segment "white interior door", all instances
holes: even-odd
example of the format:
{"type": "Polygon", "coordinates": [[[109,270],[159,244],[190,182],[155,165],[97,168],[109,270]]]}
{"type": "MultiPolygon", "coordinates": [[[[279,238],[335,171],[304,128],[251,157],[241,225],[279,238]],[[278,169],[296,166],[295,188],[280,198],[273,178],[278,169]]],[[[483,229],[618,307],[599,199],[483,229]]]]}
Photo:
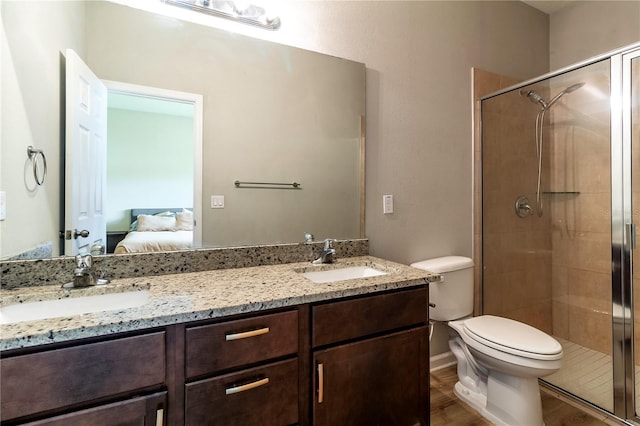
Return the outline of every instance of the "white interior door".
{"type": "Polygon", "coordinates": [[[65,179],[65,236],[64,255],[71,256],[81,253],[88,253],[100,246],[106,247],[105,189],[106,179],[107,108],[107,88],[73,50],[66,49],[66,104],[65,179]]]}

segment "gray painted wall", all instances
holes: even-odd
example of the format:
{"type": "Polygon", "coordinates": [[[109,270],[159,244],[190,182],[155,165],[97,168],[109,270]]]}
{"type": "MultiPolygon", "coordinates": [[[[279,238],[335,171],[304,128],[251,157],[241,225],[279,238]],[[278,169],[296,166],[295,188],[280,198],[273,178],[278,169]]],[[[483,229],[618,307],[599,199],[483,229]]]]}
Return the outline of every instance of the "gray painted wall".
{"type": "Polygon", "coordinates": [[[450,254],[472,255],[472,169],[471,66],[523,79],[548,72],[548,15],[520,2],[511,1],[461,2],[455,1],[395,2],[358,1],[357,2],[283,2],[279,11],[283,24],[279,31],[271,33],[253,29],[241,29],[243,33],[362,62],[367,66],[367,115],[366,234],[371,239],[371,254],[404,263],[450,254]],[[395,214],[382,214],[382,197],[385,193],[395,196],[395,214]]]}
{"type": "Polygon", "coordinates": [[[640,42],[640,1],[578,1],[550,15],[550,62],[551,70],[555,70],[630,44],[640,42]]]}

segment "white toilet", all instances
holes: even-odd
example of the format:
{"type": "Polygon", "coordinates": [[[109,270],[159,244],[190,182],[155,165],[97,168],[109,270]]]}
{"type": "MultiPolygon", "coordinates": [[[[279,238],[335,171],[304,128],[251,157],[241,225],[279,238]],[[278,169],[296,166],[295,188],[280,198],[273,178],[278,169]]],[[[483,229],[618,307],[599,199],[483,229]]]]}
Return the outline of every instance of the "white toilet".
{"type": "Polygon", "coordinates": [[[413,267],[441,274],[442,281],[429,284],[429,300],[436,307],[430,307],[430,320],[447,321],[452,331],[449,346],[457,361],[458,381],[453,392],[462,400],[478,411],[481,415],[497,425],[513,426],[520,425],[533,426],[544,425],[538,382],[538,378],[554,373],[560,368],[563,354],[561,345],[552,337],[533,327],[510,319],[487,315],[470,318],[473,311],[473,261],[469,257],[449,256],[412,263],[413,267]]]}

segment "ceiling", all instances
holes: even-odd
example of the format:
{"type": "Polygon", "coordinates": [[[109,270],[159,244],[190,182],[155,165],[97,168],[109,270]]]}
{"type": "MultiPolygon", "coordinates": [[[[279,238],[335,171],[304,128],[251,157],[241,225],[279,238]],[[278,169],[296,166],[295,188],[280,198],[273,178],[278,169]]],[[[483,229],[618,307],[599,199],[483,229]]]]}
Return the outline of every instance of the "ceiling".
{"type": "Polygon", "coordinates": [[[550,15],[559,10],[566,7],[572,3],[577,0],[521,0],[525,3],[529,5],[550,15]]]}

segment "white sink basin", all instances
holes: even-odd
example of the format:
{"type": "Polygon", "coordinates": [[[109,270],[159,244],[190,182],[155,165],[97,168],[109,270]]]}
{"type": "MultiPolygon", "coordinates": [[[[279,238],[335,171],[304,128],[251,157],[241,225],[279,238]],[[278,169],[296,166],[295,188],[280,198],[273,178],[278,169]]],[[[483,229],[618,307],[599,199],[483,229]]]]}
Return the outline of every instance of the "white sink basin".
{"type": "Polygon", "coordinates": [[[388,274],[386,272],[367,266],[353,266],[343,268],[314,271],[301,272],[302,275],[316,283],[324,283],[347,280],[379,276],[388,274]]]}
{"type": "Polygon", "coordinates": [[[120,310],[140,306],[147,302],[149,295],[149,290],[144,290],[140,291],[134,291],[68,298],[21,303],[10,305],[0,308],[0,324],[5,324],[44,319],[62,317],[113,310],[120,310]]]}

